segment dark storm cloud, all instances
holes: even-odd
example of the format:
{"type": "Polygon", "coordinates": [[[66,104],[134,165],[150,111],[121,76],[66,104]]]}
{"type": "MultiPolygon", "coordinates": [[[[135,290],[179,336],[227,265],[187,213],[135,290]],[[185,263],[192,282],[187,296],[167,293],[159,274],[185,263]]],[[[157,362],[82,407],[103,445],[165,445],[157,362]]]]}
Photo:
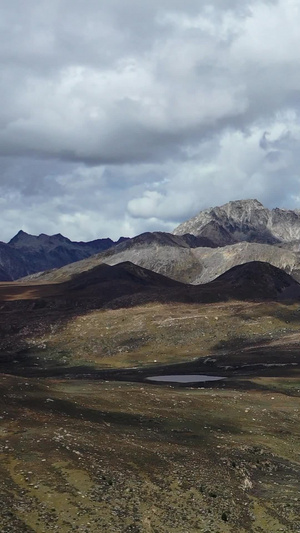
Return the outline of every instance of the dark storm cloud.
{"type": "Polygon", "coordinates": [[[0,96],[0,177],[3,238],[18,230],[21,223],[29,231],[60,231],[81,239],[100,235],[133,234],[146,229],[170,229],[178,222],[205,207],[230,200],[238,193],[240,197],[256,196],[267,203],[299,205],[299,112],[300,70],[299,41],[300,9],[298,0],[256,1],[214,0],[204,4],[197,1],[167,0],[111,0],[107,2],[75,0],[11,0],[0,5],[0,61],[1,73],[0,96]],[[280,186],[280,176],[284,175],[286,187],[280,186]]]}
{"type": "MultiPolygon", "coordinates": [[[[180,146],[200,141],[203,134],[218,124],[228,126],[239,117],[241,123],[249,119],[246,112],[256,115],[248,95],[257,89],[257,78],[253,89],[250,76],[240,64],[239,46],[244,47],[249,56],[249,67],[254,58],[247,39],[241,34],[245,11],[235,10],[236,2],[218,3],[200,8],[198,2],[189,2],[188,8],[182,1],[168,1],[160,2],[116,1],[107,3],[72,1],[12,3],[2,6],[1,59],[3,76],[0,144],[1,154],[25,154],[59,158],[95,164],[103,164],[153,160],[171,156],[180,146]]],[[[260,97],[257,106],[269,104],[269,113],[283,97],[279,88],[280,95],[272,99],[260,97]]]]}

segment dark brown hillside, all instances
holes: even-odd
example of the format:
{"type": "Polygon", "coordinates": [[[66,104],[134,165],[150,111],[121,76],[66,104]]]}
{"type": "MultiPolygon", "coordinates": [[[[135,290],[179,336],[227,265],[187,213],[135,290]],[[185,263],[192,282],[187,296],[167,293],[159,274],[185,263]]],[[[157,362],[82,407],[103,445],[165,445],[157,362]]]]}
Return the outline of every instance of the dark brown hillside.
{"type": "Polygon", "coordinates": [[[4,283],[0,285],[0,300],[4,301],[19,300],[42,300],[45,307],[69,307],[99,308],[112,305],[116,307],[125,307],[139,305],[152,302],[164,302],[205,303],[232,300],[259,300],[300,299],[300,285],[290,276],[283,271],[267,263],[257,261],[236,266],[209,283],[195,286],[181,283],[151,271],[128,262],[111,266],[102,264],[92,269],[74,276],[71,280],[63,283],[45,284],[37,284],[4,283]]]}
{"type": "MultiPolygon", "coordinates": [[[[300,299],[300,285],[290,275],[268,263],[256,261],[236,266],[209,283],[197,286],[179,283],[131,264],[127,263],[113,267],[111,273],[116,276],[120,271],[124,276],[124,269],[132,270],[136,275],[130,280],[140,286],[144,277],[144,289],[151,285],[153,292],[147,290],[145,294],[140,290],[132,301],[133,305],[141,300],[166,302],[171,301],[198,303],[205,303],[232,300],[265,300],[300,299]],[[156,290],[159,284],[159,291],[156,290]]],[[[95,284],[99,282],[95,277],[95,284]]]]}
{"type": "Polygon", "coordinates": [[[218,245],[213,240],[205,236],[198,237],[192,234],[176,235],[165,232],[145,232],[135,237],[123,241],[116,245],[116,251],[108,250],[103,253],[103,257],[109,257],[118,253],[135,248],[154,245],[162,247],[166,246],[184,248],[210,247],[214,248],[218,245]]]}
{"type": "Polygon", "coordinates": [[[67,290],[82,290],[86,289],[92,285],[96,285],[106,283],[116,283],[125,282],[143,287],[151,286],[172,287],[178,287],[184,285],[181,283],[147,269],[138,266],[128,261],[123,263],[112,266],[105,264],[101,264],[88,271],[73,275],[72,279],[63,284],[67,290]]]}
{"type": "Polygon", "coordinates": [[[240,298],[261,299],[287,299],[291,298],[298,299],[300,296],[300,285],[288,274],[282,270],[268,263],[258,261],[254,261],[241,265],[235,266],[217,278],[212,284],[217,283],[222,285],[234,293],[240,298]]]}
{"type": "Polygon", "coordinates": [[[177,284],[177,286],[162,286],[158,292],[153,286],[153,291],[141,291],[132,293],[131,298],[120,297],[108,304],[115,307],[132,306],[155,301],[165,303],[169,302],[196,303],[211,303],[232,300],[247,300],[251,301],[278,300],[296,300],[300,299],[300,285],[290,276],[283,271],[267,263],[259,262],[253,262],[234,267],[210,283],[199,285],[177,284]]]}

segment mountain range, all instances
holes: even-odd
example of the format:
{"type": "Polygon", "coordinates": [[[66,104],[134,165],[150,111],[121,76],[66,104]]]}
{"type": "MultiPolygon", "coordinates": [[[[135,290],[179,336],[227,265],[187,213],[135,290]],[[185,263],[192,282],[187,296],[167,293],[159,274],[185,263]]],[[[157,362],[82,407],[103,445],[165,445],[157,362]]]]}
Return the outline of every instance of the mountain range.
{"type": "Polygon", "coordinates": [[[300,212],[279,209],[269,210],[265,208],[256,200],[244,200],[227,203],[223,206],[203,211],[196,217],[178,226],[173,233],[155,232],[142,234],[122,242],[104,251],[76,263],[69,264],[60,269],[35,275],[30,279],[39,279],[48,282],[59,282],[68,280],[73,276],[103,263],[113,265],[129,261],[142,267],[184,283],[197,284],[208,283],[234,266],[254,261],[266,262],[291,274],[296,280],[300,280],[300,212]]]}
{"type": "Polygon", "coordinates": [[[0,243],[0,281],[12,280],[30,275],[30,278],[51,282],[65,281],[79,273],[93,268],[103,263],[110,265],[129,262],[184,283],[199,284],[210,282],[234,266],[254,261],[266,262],[291,274],[296,280],[300,280],[300,210],[275,209],[269,210],[256,200],[239,200],[202,211],[196,216],[178,226],[173,233],[157,232],[147,232],[130,239],[122,238],[115,242],[110,239],[100,239],[89,242],[73,242],[59,234],[52,236],[42,234],[37,237],[21,231],[7,244],[0,243]]]}
{"type": "MultiPolygon", "coordinates": [[[[60,234],[49,236],[45,234],[41,234],[38,236],[31,235],[21,230],[11,239],[9,243],[0,243],[0,281],[8,281],[17,279],[33,273],[51,269],[59,268],[67,264],[72,263],[87,258],[96,253],[104,251],[117,244],[109,238],[103,239],[99,239],[88,242],[74,242],[60,234]]],[[[120,238],[118,243],[126,239],[120,238]]]]}

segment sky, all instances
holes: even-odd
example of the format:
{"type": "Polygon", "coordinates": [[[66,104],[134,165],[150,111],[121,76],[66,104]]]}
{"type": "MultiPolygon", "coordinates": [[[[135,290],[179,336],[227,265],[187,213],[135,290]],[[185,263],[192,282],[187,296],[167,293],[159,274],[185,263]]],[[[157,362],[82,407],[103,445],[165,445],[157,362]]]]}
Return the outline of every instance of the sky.
{"type": "Polygon", "coordinates": [[[35,235],[60,233],[74,240],[90,240],[103,237],[133,236],[146,231],[171,231],[180,223],[206,208],[237,199],[256,198],[268,207],[300,208],[300,0],[213,0],[209,2],[193,0],[11,0],[0,4],[0,219],[0,240],[6,242],[21,229],[35,235]]]}

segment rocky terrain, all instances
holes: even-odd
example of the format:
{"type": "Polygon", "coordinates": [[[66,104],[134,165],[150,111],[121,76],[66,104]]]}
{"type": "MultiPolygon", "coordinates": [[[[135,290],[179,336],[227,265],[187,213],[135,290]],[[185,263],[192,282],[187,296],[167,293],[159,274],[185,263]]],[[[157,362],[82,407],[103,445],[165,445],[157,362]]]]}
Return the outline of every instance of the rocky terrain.
{"type": "Polygon", "coordinates": [[[200,236],[208,238],[212,240],[219,246],[223,246],[243,241],[263,243],[267,244],[292,243],[300,241],[300,210],[288,210],[276,208],[271,210],[264,207],[261,203],[256,200],[240,200],[238,201],[232,201],[222,206],[208,209],[201,212],[191,219],[178,226],[174,231],[174,235],[183,235],[187,233],[200,237],[200,236]]]}
{"type": "Polygon", "coordinates": [[[284,270],[300,281],[300,253],[299,249],[300,215],[297,211],[275,209],[271,211],[255,200],[231,202],[223,206],[201,212],[198,216],[181,225],[171,234],[160,232],[146,233],[125,241],[107,250],[75,264],[71,264],[52,272],[47,272],[31,278],[47,281],[62,281],[83,270],[87,270],[103,263],[112,265],[128,261],[184,283],[201,284],[211,281],[234,266],[253,261],[263,261],[284,270]],[[214,227],[214,231],[208,231],[208,227],[214,227]],[[215,231],[218,227],[218,237],[215,231]]]}
{"type": "Polygon", "coordinates": [[[100,240],[89,243],[73,243],[60,235],[51,237],[44,235],[37,237],[27,235],[22,232],[0,250],[3,265],[0,274],[3,280],[23,277],[29,272],[38,272],[42,270],[47,272],[31,276],[32,280],[37,279],[48,281],[62,281],[81,271],[90,269],[101,263],[113,265],[127,261],[182,282],[196,284],[209,282],[234,266],[252,261],[264,261],[284,270],[296,279],[300,279],[300,213],[296,211],[277,209],[269,210],[265,208],[256,200],[233,201],[220,207],[208,209],[176,228],[173,234],[161,232],[145,233],[130,239],[121,239],[117,244],[107,239],[100,240]],[[7,246],[13,247],[16,253],[22,253],[22,261],[5,262],[4,247],[7,254],[7,246]],[[7,274],[12,268],[13,263],[15,271],[7,274]],[[62,265],[67,265],[60,269],[55,269],[62,265]],[[49,272],[54,266],[55,270],[49,272]]]}
{"type": "Polygon", "coordinates": [[[27,279],[49,282],[56,282],[65,281],[81,271],[91,269],[102,263],[113,265],[128,261],[181,282],[195,284],[206,283],[214,279],[234,266],[253,261],[262,261],[284,270],[295,278],[300,280],[300,254],[285,248],[263,244],[243,242],[223,247],[189,247],[185,241],[174,241],[174,236],[167,234],[153,233],[150,240],[147,233],[129,240],[106,251],[79,262],[67,265],[59,269],[31,276],[27,279]]]}

